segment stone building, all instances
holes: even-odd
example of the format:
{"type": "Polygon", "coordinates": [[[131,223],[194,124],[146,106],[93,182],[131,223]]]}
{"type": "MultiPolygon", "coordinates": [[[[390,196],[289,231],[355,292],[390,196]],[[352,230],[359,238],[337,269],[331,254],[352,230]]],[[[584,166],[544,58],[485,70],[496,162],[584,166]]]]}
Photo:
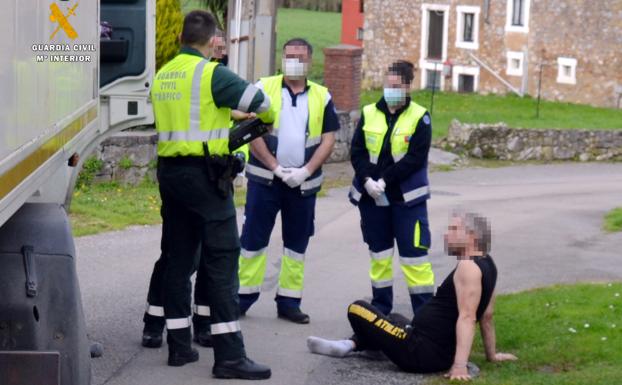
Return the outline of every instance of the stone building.
{"type": "Polygon", "coordinates": [[[620,107],[622,96],[622,0],[358,0],[364,2],[363,55],[363,88],[381,87],[384,70],[395,59],[408,59],[418,67],[415,87],[420,88],[438,87],[442,89],[464,92],[505,93],[512,91],[536,96],[541,76],[541,96],[546,99],[588,104],[607,107],[620,107]]]}

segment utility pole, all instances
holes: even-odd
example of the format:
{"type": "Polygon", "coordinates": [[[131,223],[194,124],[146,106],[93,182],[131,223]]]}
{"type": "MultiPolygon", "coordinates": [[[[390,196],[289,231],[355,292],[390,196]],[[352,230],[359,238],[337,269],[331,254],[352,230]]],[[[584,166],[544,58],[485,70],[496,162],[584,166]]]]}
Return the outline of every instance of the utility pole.
{"type": "Polygon", "coordinates": [[[276,23],[276,0],[229,0],[228,5],[227,35],[228,39],[228,48],[230,60],[230,69],[248,81],[255,81],[264,76],[272,75],[275,69],[276,23]]]}
{"type": "Polygon", "coordinates": [[[434,99],[436,87],[437,78],[438,68],[438,63],[435,63],[434,71],[433,72],[432,91],[431,96],[430,111],[430,115],[433,115],[434,103],[434,99]]]}

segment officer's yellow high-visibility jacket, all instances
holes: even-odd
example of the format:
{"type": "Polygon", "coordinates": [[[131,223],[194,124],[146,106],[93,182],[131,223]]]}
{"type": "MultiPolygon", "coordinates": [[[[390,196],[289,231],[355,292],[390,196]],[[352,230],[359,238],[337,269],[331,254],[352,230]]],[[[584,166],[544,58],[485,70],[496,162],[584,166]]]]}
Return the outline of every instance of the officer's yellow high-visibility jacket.
{"type": "Polygon", "coordinates": [[[210,155],[220,155],[229,154],[228,141],[230,130],[230,109],[237,109],[244,112],[254,111],[259,113],[269,111],[269,100],[260,89],[245,81],[218,63],[209,61],[202,56],[200,52],[184,46],[179,54],[158,72],[153,83],[151,94],[158,136],[158,155],[162,157],[195,156],[204,156],[203,142],[207,142],[210,155]]]}

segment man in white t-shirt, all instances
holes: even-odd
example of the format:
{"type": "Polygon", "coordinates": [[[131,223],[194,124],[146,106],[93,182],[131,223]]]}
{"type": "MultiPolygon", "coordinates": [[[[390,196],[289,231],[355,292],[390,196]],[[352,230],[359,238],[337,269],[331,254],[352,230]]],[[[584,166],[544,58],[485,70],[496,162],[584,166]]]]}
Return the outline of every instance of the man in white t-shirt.
{"type": "Polygon", "coordinates": [[[311,62],[312,47],[305,39],[295,38],[284,44],[282,61],[283,75],[262,78],[257,84],[271,99],[271,110],[260,115],[264,121],[273,121],[274,129],[270,134],[251,142],[251,153],[246,169],[248,181],[247,202],[245,208],[245,222],[242,230],[239,274],[240,282],[240,310],[243,315],[259,297],[264,278],[267,260],[266,250],[277,214],[281,211],[283,242],[283,251],[276,299],[278,316],[296,323],[308,323],[310,319],[300,308],[303,287],[305,254],[310,238],[314,232],[314,218],[316,194],[321,188],[323,177],[321,167],[331,154],[335,140],[334,131],[339,130],[339,122],[328,89],[306,78],[311,62]]]}

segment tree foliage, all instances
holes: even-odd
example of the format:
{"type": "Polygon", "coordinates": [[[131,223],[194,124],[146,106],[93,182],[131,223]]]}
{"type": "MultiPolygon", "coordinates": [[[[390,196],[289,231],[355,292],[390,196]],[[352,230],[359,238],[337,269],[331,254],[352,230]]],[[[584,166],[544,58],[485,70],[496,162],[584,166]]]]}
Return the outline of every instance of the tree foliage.
{"type": "Polygon", "coordinates": [[[183,13],[182,15],[180,0],[157,0],[156,5],[156,68],[158,69],[166,63],[176,55],[179,49],[179,41],[178,37],[181,32],[183,23],[183,13]]]}

